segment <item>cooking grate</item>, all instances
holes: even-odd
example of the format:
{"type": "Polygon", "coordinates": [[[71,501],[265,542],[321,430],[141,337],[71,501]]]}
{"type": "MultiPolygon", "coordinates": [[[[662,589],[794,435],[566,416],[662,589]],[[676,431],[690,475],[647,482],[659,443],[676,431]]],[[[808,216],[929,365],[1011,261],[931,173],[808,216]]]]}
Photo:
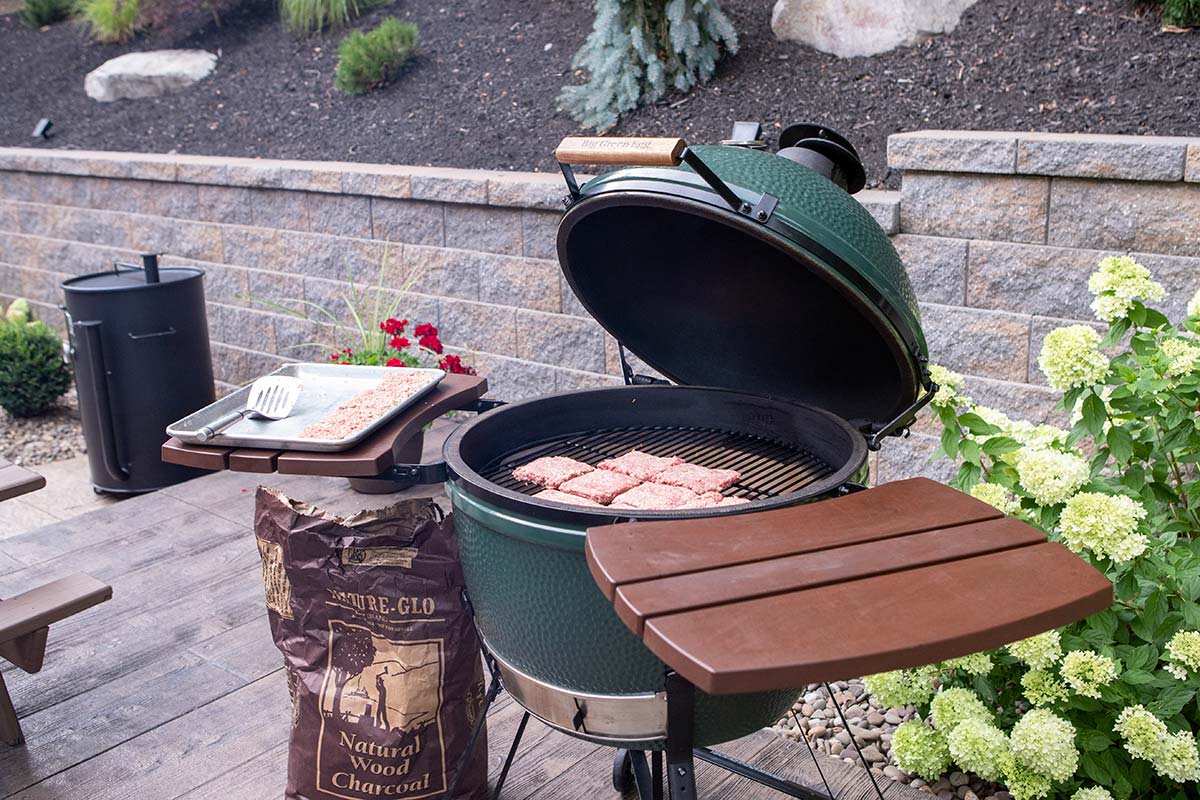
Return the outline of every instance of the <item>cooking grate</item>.
{"type": "Polygon", "coordinates": [[[556,437],[505,455],[494,461],[481,472],[486,479],[503,488],[532,495],[543,487],[514,479],[511,473],[514,468],[542,456],[565,456],[593,465],[605,459],[620,456],[633,449],[659,456],[678,456],[691,463],[710,468],[737,469],[743,478],[724,492],[728,496],[737,496],[753,501],[797,492],[834,472],[834,467],[802,448],[780,443],[766,438],[702,427],[659,426],[655,427],[622,427],[556,437]]]}

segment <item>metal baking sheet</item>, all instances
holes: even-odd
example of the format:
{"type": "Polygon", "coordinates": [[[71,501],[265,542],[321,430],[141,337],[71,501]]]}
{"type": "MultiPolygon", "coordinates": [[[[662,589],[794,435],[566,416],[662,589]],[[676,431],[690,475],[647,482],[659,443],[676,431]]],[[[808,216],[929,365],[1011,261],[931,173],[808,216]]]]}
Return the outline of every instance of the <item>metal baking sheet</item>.
{"type": "MultiPolygon", "coordinates": [[[[375,386],[384,377],[399,368],[332,364],[294,363],[284,365],[270,374],[294,377],[302,381],[303,388],[291,415],[283,420],[243,419],[203,444],[211,446],[233,446],[317,452],[336,452],[352,447],[428,393],[444,378],[446,373],[441,369],[406,368],[411,373],[428,375],[428,382],[417,392],[396,405],[366,427],[348,437],[337,440],[304,439],[300,435],[304,428],[324,418],[352,397],[375,386]]],[[[166,433],[188,443],[201,444],[195,439],[198,430],[229,411],[244,408],[249,390],[246,385],[169,426],[166,433]]]]}

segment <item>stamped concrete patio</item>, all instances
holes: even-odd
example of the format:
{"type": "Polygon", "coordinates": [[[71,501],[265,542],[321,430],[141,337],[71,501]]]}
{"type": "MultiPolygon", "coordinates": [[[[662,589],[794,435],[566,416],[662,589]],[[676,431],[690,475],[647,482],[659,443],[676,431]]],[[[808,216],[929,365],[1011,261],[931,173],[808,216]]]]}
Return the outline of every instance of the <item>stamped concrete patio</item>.
{"type": "MultiPolygon", "coordinates": [[[[257,479],[252,475],[224,472],[96,510],[0,541],[0,598],[74,572],[85,572],[114,586],[114,599],[52,627],[45,669],[30,676],[6,664],[4,674],[28,740],[24,747],[0,749],[0,798],[106,800],[121,798],[253,800],[281,798],[286,774],[288,703],[281,658],[271,642],[263,601],[259,562],[250,527],[257,479]]],[[[616,797],[610,785],[612,751],[557,734],[532,722],[503,793],[505,799],[616,797]]],[[[803,746],[764,730],[718,749],[805,783],[820,785],[812,759],[803,746]]],[[[350,492],[344,480],[272,475],[269,484],[339,512],[392,503],[397,496],[365,496],[350,492]]],[[[780,795],[702,764],[697,768],[703,797],[770,798],[780,795]]],[[[488,719],[493,780],[521,716],[519,708],[503,695],[488,719]]],[[[864,800],[875,796],[863,770],[821,755],[825,775],[842,798],[864,800]]],[[[889,800],[926,797],[910,787],[880,780],[889,800]]]]}

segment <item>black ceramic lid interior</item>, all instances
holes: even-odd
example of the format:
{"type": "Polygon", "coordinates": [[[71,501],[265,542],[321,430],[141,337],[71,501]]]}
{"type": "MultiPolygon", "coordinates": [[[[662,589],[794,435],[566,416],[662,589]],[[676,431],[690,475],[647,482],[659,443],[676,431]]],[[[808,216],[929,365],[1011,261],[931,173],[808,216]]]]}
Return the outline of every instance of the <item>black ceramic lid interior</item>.
{"type": "Polygon", "coordinates": [[[828,267],[798,245],[732,213],[669,194],[615,193],[585,199],[569,210],[559,227],[558,250],[563,273],[578,299],[609,333],[646,363],[678,384],[729,388],[806,403],[827,410],[863,428],[890,421],[911,404],[920,390],[912,355],[875,304],[834,277],[828,267]]]}
{"type": "MultiPolygon", "coordinates": [[[[155,286],[147,283],[144,272],[140,269],[120,269],[86,275],[68,279],[61,284],[66,291],[104,292],[132,290],[155,286]]],[[[159,284],[163,284],[189,280],[203,275],[203,270],[191,267],[159,267],[159,284]]]]}

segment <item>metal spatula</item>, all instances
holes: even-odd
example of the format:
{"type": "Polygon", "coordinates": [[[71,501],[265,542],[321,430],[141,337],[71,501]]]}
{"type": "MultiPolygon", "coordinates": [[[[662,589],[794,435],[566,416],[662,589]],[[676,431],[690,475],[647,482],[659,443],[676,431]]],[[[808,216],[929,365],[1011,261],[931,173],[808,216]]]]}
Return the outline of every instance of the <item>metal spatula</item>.
{"type": "Polygon", "coordinates": [[[283,419],[290,415],[301,392],[302,382],[296,378],[285,376],[266,376],[256,380],[250,387],[245,408],[230,412],[198,430],[195,435],[200,443],[206,442],[219,433],[250,414],[272,420],[283,419]]]}

